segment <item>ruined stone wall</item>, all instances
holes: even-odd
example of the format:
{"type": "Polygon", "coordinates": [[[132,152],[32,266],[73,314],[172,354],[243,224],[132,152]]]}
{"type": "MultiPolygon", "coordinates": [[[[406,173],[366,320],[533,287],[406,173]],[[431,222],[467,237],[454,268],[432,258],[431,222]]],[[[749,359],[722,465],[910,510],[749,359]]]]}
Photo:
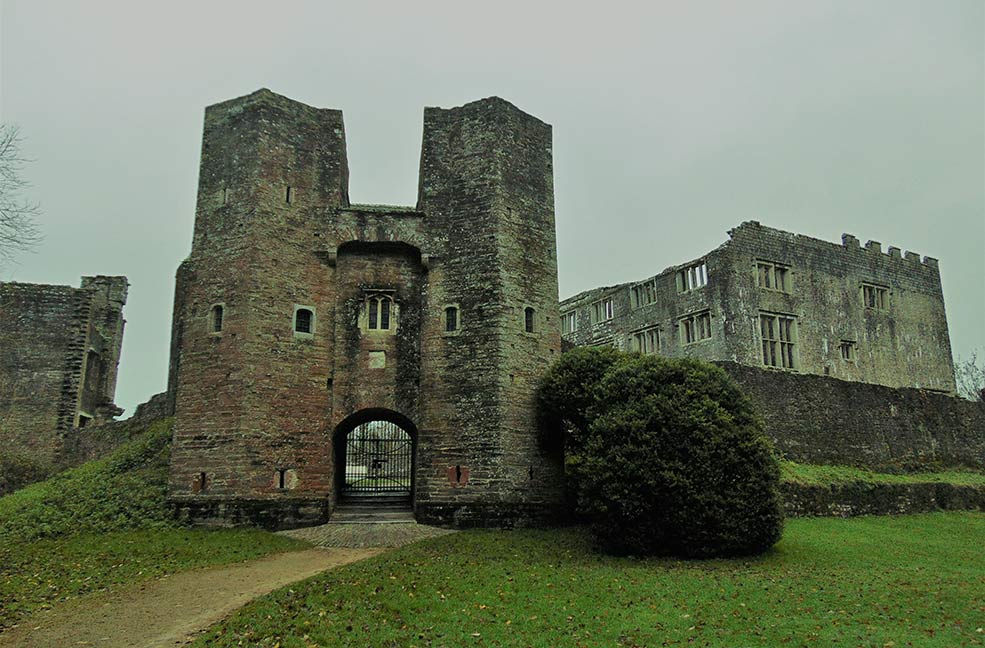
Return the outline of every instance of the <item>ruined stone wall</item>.
{"type": "Polygon", "coordinates": [[[127,286],[126,277],[83,277],[82,287],[8,283],[0,284],[0,392],[0,441],[6,452],[30,455],[42,462],[54,462],[65,437],[79,423],[98,423],[108,420],[121,411],[112,403],[123,330],[122,307],[126,300],[127,286]]]}
{"type": "Polygon", "coordinates": [[[889,386],[925,388],[951,393],[955,390],[953,365],[937,261],[894,248],[883,254],[880,243],[871,241],[862,248],[854,237],[845,234],[842,245],[784,232],[751,222],[733,229],[727,249],[734,273],[734,288],[723,297],[734,308],[739,336],[749,342],[736,355],[737,361],[752,365],[761,359],[757,317],[760,311],[791,314],[797,317],[797,371],[889,386]],[[756,264],[759,259],[780,264],[790,269],[790,291],[768,290],[756,287],[756,264]],[[885,308],[872,308],[863,304],[863,283],[888,288],[885,308]],[[842,341],[852,342],[854,359],[843,359],[840,347],[842,341]]]}
{"type": "Polygon", "coordinates": [[[749,367],[734,363],[718,363],[737,380],[765,418],[767,431],[779,452],[788,459],[802,463],[851,465],[885,471],[912,469],[930,470],[945,467],[985,468],[985,403],[973,402],[947,395],[918,389],[885,387],[830,378],[749,367]]]}
{"type": "Polygon", "coordinates": [[[576,331],[565,331],[565,338],[576,344],[610,344],[625,350],[637,350],[636,333],[657,328],[660,339],[658,353],[668,357],[690,356],[706,360],[734,361],[751,366],[764,366],[760,315],[793,317],[794,371],[876,384],[925,388],[954,393],[953,366],[937,261],[892,247],[886,255],[875,241],[862,248],[854,237],[845,235],[842,245],[777,230],[750,221],[730,231],[731,240],[703,257],[683,265],[672,267],[647,280],[588,291],[562,302],[562,312],[577,314],[576,331]],[[710,315],[711,337],[687,343],[681,319],[703,311],[710,315]],[[702,263],[707,272],[707,284],[691,290],[682,290],[679,273],[702,263]],[[786,275],[782,287],[760,285],[760,263],[781,268],[786,275]],[[869,307],[864,300],[864,285],[885,289],[882,307],[869,307]],[[594,304],[611,298],[613,306],[612,319],[597,319],[594,304]],[[655,301],[640,304],[633,291],[651,283],[655,301]]]}

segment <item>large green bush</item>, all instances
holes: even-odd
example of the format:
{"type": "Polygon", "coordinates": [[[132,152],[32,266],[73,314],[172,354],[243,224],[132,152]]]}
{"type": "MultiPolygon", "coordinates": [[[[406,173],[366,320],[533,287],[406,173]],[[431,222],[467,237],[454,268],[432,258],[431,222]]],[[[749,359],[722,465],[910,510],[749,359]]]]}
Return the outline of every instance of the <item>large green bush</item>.
{"type": "MultiPolygon", "coordinates": [[[[578,387],[570,407],[556,406],[553,413],[566,413],[568,437],[577,457],[566,464],[574,473],[578,511],[590,518],[596,538],[605,549],[613,553],[658,554],[698,557],[748,554],[764,551],[779,539],[782,528],[778,465],[751,404],[731,379],[718,367],[689,359],[674,360],[633,355],[609,361],[599,377],[578,387]]],[[[564,401],[564,393],[545,394],[552,385],[565,385],[552,371],[541,393],[541,404],[564,401]]],[[[559,366],[570,366],[562,356],[559,366]]]]}

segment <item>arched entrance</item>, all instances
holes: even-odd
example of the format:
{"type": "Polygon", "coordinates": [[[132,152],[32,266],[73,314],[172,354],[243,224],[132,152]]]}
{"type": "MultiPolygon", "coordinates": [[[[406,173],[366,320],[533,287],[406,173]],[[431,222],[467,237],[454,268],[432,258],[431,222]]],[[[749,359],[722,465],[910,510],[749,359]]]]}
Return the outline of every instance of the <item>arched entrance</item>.
{"type": "Polygon", "coordinates": [[[381,409],[360,411],[348,417],[337,427],[335,435],[336,487],[340,503],[351,504],[411,507],[413,500],[416,439],[416,429],[409,419],[393,411],[381,409]]]}

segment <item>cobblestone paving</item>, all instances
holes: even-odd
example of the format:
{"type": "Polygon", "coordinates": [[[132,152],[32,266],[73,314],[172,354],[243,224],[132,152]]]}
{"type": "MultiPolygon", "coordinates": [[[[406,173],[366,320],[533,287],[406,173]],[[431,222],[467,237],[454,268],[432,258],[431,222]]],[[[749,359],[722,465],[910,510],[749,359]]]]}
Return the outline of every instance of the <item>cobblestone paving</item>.
{"type": "Polygon", "coordinates": [[[280,534],[306,541],[321,547],[367,548],[382,547],[396,547],[426,539],[453,533],[453,530],[423,525],[414,522],[386,523],[330,523],[324,525],[279,532],[280,534]]]}

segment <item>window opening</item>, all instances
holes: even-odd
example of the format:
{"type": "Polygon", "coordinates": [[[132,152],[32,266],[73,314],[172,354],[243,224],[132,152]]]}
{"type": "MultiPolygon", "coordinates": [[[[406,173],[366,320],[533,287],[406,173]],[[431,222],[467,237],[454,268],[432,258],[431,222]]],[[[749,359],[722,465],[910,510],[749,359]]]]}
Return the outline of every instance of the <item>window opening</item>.
{"type": "Polygon", "coordinates": [[[285,192],[285,204],[291,204],[293,199],[292,190],[292,186],[288,185],[285,192]]]}
{"type": "Polygon", "coordinates": [[[840,343],[840,348],[841,358],[846,361],[855,361],[857,356],[856,342],[852,341],[842,340],[840,343]]]}
{"type": "Polygon", "coordinates": [[[889,291],[887,287],[870,284],[862,283],[863,303],[866,308],[881,310],[887,310],[889,303],[889,291]]]}
{"type": "Polygon", "coordinates": [[[369,295],[366,299],[367,317],[367,327],[372,330],[388,330],[391,328],[392,312],[392,300],[390,296],[383,294],[374,293],[369,295]]]}
{"type": "Polygon", "coordinates": [[[659,353],[660,343],[659,329],[655,327],[639,331],[633,334],[633,350],[640,353],[650,355],[659,353]]]}
{"type": "Polygon", "coordinates": [[[207,474],[204,472],[200,472],[198,476],[198,489],[200,492],[207,490],[207,474]]]}
{"type": "Polygon", "coordinates": [[[297,310],[295,314],[295,332],[304,333],[312,333],[313,314],[311,310],[302,308],[297,310]]]}
{"type": "Polygon", "coordinates": [[[211,310],[211,332],[221,332],[223,325],[223,305],[214,305],[211,310]]]}
{"type": "Polygon", "coordinates": [[[529,333],[534,333],[534,316],[535,310],[531,307],[526,307],[524,311],[524,319],[525,331],[529,333]]]}
{"type": "Polygon", "coordinates": [[[646,305],[651,304],[656,302],[656,280],[654,279],[633,286],[631,290],[631,300],[633,308],[639,308],[646,305]]]}
{"type": "Polygon", "coordinates": [[[278,488],[282,489],[286,489],[286,479],[287,469],[278,469],[277,473],[278,483],[278,488]]]}
{"type": "Polygon", "coordinates": [[[708,280],[707,267],[704,261],[699,263],[690,265],[678,271],[676,276],[678,292],[685,292],[697,289],[706,285],[708,280]]]}
{"type": "Polygon", "coordinates": [[[450,306],[445,308],[445,331],[448,332],[456,331],[458,327],[458,308],[450,306]]]}
{"type": "Polygon", "coordinates": [[[757,285],[762,288],[770,290],[774,290],[786,293],[790,293],[790,274],[789,267],[771,262],[765,261],[757,261],[757,285]]]}
{"type": "Polygon", "coordinates": [[[691,344],[702,340],[711,338],[711,327],[710,312],[706,311],[683,318],[679,321],[681,332],[682,340],[684,344],[691,344]]]}
{"type": "Polygon", "coordinates": [[[606,298],[601,300],[597,301],[592,304],[592,319],[593,323],[596,323],[613,319],[613,302],[612,298],[606,298]]]}
{"type": "Polygon", "coordinates": [[[763,357],[763,362],[766,366],[790,369],[795,368],[794,346],[796,333],[795,326],[795,318],[787,316],[770,314],[760,314],[760,323],[763,357]]]}
{"type": "Polygon", "coordinates": [[[572,311],[561,316],[562,322],[562,332],[566,334],[569,333],[573,333],[577,331],[577,311],[572,311]]]}

